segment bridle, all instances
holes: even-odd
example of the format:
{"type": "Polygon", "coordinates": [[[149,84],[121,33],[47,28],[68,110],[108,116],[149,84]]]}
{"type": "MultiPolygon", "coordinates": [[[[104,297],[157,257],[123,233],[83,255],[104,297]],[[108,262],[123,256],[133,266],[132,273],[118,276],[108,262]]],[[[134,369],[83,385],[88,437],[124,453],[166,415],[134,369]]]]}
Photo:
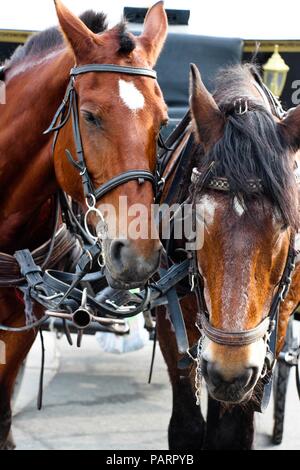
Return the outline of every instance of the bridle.
{"type": "MultiPolygon", "coordinates": [[[[78,107],[78,99],[75,87],[76,77],[89,73],[115,73],[146,77],[157,80],[157,74],[153,69],[107,64],[90,64],[72,68],[70,72],[70,80],[64,98],[55,115],[49,127],[44,133],[56,132],[53,145],[53,151],[54,151],[59,132],[72,117],[73,136],[76,150],[77,161],[74,159],[69,149],[65,150],[68,160],[79,173],[82,182],[83,190],[87,205],[89,210],[85,218],[85,228],[88,232],[88,217],[91,212],[96,212],[105,225],[104,217],[96,207],[96,203],[111,191],[120,186],[131,181],[138,181],[139,184],[143,184],[147,181],[153,185],[155,193],[160,184],[160,177],[156,171],[153,175],[151,171],[143,169],[135,169],[124,172],[114,177],[99,187],[95,188],[90,177],[85,158],[80,130],[78,107]]],[[[89,233],[91,239],[95,241],[95,237],[89,233]]]]}
{"type": "MultiPolygon", "coordinates": [[[[291,232],[288,251],[284,270],[276,292],[272,300],[268,315],[260,324],[251,330],[235,331],[226,331],[212,326],[204,294],[204,280],[198,269],[197,256],[196,251],[190,252],[191,265],[190,270],[191,284],[196,296],[198,305],[198,318],[197,325],[201,333],[201,337],[197,347],[193,347],[190,353],[193,359],[196,359],[199,376],[201,376],[201,365],[202,343],[206,337],[213,342],[223,346],[236,347],[247,346],[262,340],[266,343],[266,355],[261,377],[264,387],[260,411],[266,408],[270,399],[273,372],[276,364],[276,354],[280,306],[286,298],[292,281],[292,276],[296,265],[295,261],[298,254],[295,248],[295,234],[291,232]]],[[[197,194],[206,188],[221,192],[230,192],[230,184],[227,178],[213,175],[213,163],[205,171],[201,172],[194,168],[191,181],[194,189],[197,189],[197,194]]],[[[268,88],[260,83],[255,83],[256,87],[269,103],[270,112],[281,120],[285,114],[280,103],[268,88]]],[[[263,194],[263,186],[261,181],[257,179],[248,180],[248,190],[254,194],[263,194]]],[[[241,100],[239,104],[240,108],[237,112],[243,114],[248,111],[247,106],[241,100]]]]}
{"type": "MultiPolygon", "coordinates": [[[[267,386],[264,390],[264,394],[261,405],[261,410],[267,407],[270,397],[272,377],[276,362],[276,355],[279,315],[280,307],[287,297],[292,280],[292,276],[296,265],[295,262],[298,253],[295,248],[295,237],[293,232],[291,232],[288,251],[284,270],[271,304],[269,312],[267,316],[259,325],[252,329],[240,331],[226,331],[212,326],[210,322],[210,317],[204,294],[204,280],[198,269],[197,259],[197,255],[195,251],[190,253],[191,265],[190,269],[191,283],[197,299],[198,309],[198,317],[197,322],[201,335],[200,341],[197,350],[198,352],[202,350],[202,343],[206,337],[213,342],[223,346],[234,347],[248,346],[262,340],[266,343],[266,353],[264,365],[261,376],[267,386]]],[[[195,169],[193,170],[192,179],[192,183],[202,190],[206,188],[212,189],[216,191],[230,192],[230,185],[227,178],[211,176],[211,167],[207,172],[202,173],[195,169]]],[[[248,187],[256,194],[262,191],[260,181],[251,180],[248,187]]]]}
{"type": "MultiPolygon", "coordinates": [[[[256,327],[250,330],[246,330],[239,332],[230,332],[218,329],[212,326],[209,322],[209,315],[203,291],[203,279],[197,267],[196,252],[193,252],[193,264],[194,262],[193,272],[196,278],[194,282],[199,303],[200,322],[203,333],[206,337],[220,345],[231,346],[245,346],[254,343],[263,338],[268,341],[277,324],[277,317],[280,306],[287,296],[292,279],[292,275],[295,268],[295,260],[298,253],[294,247],[294,234],[291,233],[288,252],[285,267],[275,295],[272,301],[268,316],[256,327]]],[[[208,177],[194,168],[192,176],[192,184],[198,187],[200,182],[201,190],[205,188],[213,189],[217,191],[230,192],[230,186],[227,179],[213,176],[208,177]],[[205,178],[205,184],[201,183],[205,178]]],[[[250,180],[249,185],[254,194],[261,191],[261,181],[250,180]]]]}
{"type": "MultiPolygon", "coordinates": [[[[72,320],[79,310],[80,316],[84,311],[87,321],[85,326],[93,321],[106,325],[114,325],[126,318],[132,317],[146,310],[150,300],[150,288],[147,283],[141,299],[137,299],[137,306],[120,307],[116,304],[110,305],[97,300],[79,288],[79,284],[83,281],[89,282],[98,281],[104,277],[105,259],[102,246],[108,230],[103,214],[96,206],[97,201],[114,189],[133,180],[142,185],[147,181],[153,184],[155,196],[162,182],[160,175],[158,161],[154,175],[150,170],[138,169],[130,170],[116,176],[98,188],[94,187],[86,164],[79,124],[78,99],[75,87],[76,77],[88,73],[115,73],[140,76],[157,80],[157,75],[155,71],[147,68],[142,68],[109,64],[89,64],[71,69],[69,82],[62,102],[57,110],[49,127],[43,134],[55,133],[52,149],[54,153],[59,133],[71,117],[77,159],[74,159],[70,151],[65,148],[66,156],[70,162],[79,173],[88,210],[84,216],[84,225],[74,212],[65,193],[61,190],[57,199],[63,218],[71,232],[82,241],[83,252],[77,263],[75,274],[48,270],[41,276],[42,270],[35,262],[31,254],[27,249],[15,254],[21,273],[25,279],[32,298],[42,305],[47,308],[46,315],[37,323],[43,323],[48,317],[61,318],[65,321],[72,320]],[[100,233],[95,236],[90,232],[88,218],[92,212],[96,213],[102,221],[100,233]],[[93,315],[89,310],[87,304],[91,305],[96,312],[100,313],[101,317],[93,315]],[[78,310],[78,302],[82,304],[78,310]],[[95,265],[98,269],[94,273],[95,265]]],[[[30,324],[16,331],[27,331],[37,324],[30,324]]],[[[5,331],[12,331],[10,327],[0,326],[5,331]]],[[[53,241],[56,233],[58,217],[54,229],[53,241]]],[[[51,243],[51,253],[55,243],[51,243]]],[[[158,145],[162,142],[159,137],[158,145]]]]}

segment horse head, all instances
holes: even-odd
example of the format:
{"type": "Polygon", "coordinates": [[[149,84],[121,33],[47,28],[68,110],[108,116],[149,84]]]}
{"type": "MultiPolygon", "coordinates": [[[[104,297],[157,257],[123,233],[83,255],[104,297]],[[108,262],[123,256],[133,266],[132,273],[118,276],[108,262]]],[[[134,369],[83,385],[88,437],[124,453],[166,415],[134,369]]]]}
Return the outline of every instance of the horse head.
{"type": "MultiPolygon", "coordinates": [[[[196,136],[202,149],[197,172],[200,182],[195,189],[195,200],[199,224],[204,224],[204,238],[202,246],[197,252],[198,269],[203,280],[203,296],[208,316],[203,319],[203,330],[207,333],[203,343],[202,371],[212,397],[217,400],[229,403],[239,403],[250,399],[259,380],[266,371],[266,359],[271,328],[269,319],[277,301],[281,301],[282,287],[287,282],[285,278],[292,270],[295,259],[294,242],[298,229],[298,189],[294,171],[297,166],[297,153],[300,143],[299,139],[300,107],[292,111],[283,119],[277,119],[265,99],[261,88],[257,87],[251,67],[245,65],[231,68],[220,73],[214,95],[210,94],[203,84],[199,71],[193,65],[191,76],[191,105],[196,136]],[[207,174],[208,167],[210,172],[205,184],[201,185],[201,175],[207,174]]],[[[296,266],[287,298],[280,306],[278,326],[277,355],[283,343],[289,317],[298,305],[300,296],[295,289],[299,280],[299,271],[296,266]]]]}
{"type": "Polygon", "coordinates": [[[137,38],[127,30],[124,22],[99,34],[92,33],[82,21],[71,13],[61,2],[57,0],[56,7],[61,29],[76,65],[74,71],[81,71],[72,78],[72,88],[76,97],[75,105],[77,117],[69,120],[59,133],[54,152],[55,169],[57,180],[66,193],[85,207],[85,198],[93,206],[88,222],[97,237],[101,237],[107,277],[112,286],[118,288],[130,288],[144,285],[157,269],[160,260],[161,246],[153,223],[152,206],[155,195],[153,184],[156,165],[157,140],[160,130],[168,118],[166,105],[152,69],[155,65],[167,35],[167,18],[161,1],[151,8],[146,16],[143,33],[137,38]],[[94,188],[99,188],[97,201],[83,189],[82,180],[88,176],[88,184],[94,188]],[[84,155],[84,167],[80,167],[78,153],[84,155]],[[106,182],[113,182],[108,189],[102,191],[106,182]],[[74,125],[76,130],[74,139],[74,125]]]}

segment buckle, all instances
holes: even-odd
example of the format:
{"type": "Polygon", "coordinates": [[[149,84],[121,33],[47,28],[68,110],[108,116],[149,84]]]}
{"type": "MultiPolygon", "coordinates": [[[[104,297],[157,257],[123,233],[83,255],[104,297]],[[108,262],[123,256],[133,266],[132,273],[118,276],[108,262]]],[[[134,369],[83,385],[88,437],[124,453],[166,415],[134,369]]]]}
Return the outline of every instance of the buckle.
{"type": "Polygon", "coordinates": [[[234,100],[234,105],[235,113],[239,115],[243,115],[247,113],[249,109],[248,100],[244,98],[240,98],[235,101],[234,100]]]}

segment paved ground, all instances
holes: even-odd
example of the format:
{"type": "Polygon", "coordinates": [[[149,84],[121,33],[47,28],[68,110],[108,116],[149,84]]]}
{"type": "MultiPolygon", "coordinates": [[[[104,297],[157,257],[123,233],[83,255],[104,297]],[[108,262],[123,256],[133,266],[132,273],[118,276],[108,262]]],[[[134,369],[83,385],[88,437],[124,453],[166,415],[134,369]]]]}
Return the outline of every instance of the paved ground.
{"type": "MultiPolygon", "coordinates": [[[[19,449],[27,450],[31,449],[38,450],[54,449],[61,450],[83,449],[128,450],[167,450],[167,429],[171,407],[171,393],[164,364],[160,354],[157,357],[153,385],[147,385],[147,378],[151,353],[151,344],[139,352],[121,356],[102,354],[94,338],[88,337],[84,341],[82,350],[68,347],[64,339],[60,341],[61,359],[59,372],[45,391],[43,412],[36,411],[34,402],[26,407],[24,411],[14,419],[14,433],[19,449]]],[[[291,381],[289,390],[285,436],[284,444],[277,449],[300,449],[300,406],[293,381],[291,381]]],[[[257,427],[258,432],[257,447],[271,449],[269,435],[272,428],[272,415],[270,407],[268,414],[257,418],[257,427]]]]}

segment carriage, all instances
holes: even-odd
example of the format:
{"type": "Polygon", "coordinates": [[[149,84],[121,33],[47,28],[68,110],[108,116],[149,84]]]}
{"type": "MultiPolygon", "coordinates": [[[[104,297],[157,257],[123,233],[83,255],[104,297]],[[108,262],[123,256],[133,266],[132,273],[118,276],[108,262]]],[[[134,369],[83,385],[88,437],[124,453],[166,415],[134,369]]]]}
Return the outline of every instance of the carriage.
{"type": "MultiPolygon", "coordinates": [[[[107,331],[118,334],[126,334],[128,329],[125,319],[141,313],[156,310],[157,320],[161,306],[168,304],[176,335],[178,350],[182,357],[179,369],[186,370],[194,360],[198,363],[201,346],[198,340],[194,346],[188,341],[179,301],[192,288],[198,300],[198,312],[207,311],[202,285],[194,257],[189,250],[186,259],[167,257],[161,269],[159,278],[153,278],[151,283],[141,287],[153,273],[157,260],[153,259],[147,273],[135,264],[125,273],[111,266],[114,276],[109,279],[112,288],[107,285],[103,271],[107,264],[107,254],[91,227],[95,217],[99,217],[97,231],[102,234],[107,230],[106,223],[97,205],[98,201],[125,184],[132,183],[147,187],[149,198],[153,197],[150,188],[154,190],[158,202],[180,197],[181,186],[176,178],[181,177],[187,156],[192,155],[195,144],[190,127],[191,117],[188,111],[189,89],[187,69],[190,62],[195,62],[202,71],[202,81],[197,74],[196,67],[191,70],[196,93],[207,99],[202,87],[203,83],[211,90],[211,79],[220,67],[239,63],[253,50],[253,43],[233,38],[216,38],[172,33],[157,66],[163,93],[169,106],[170,122],[160,135],[158,142],[160,147],[158,161],[154,170],[142,170],[139,166],[117,173],[96,187],[87,169],[88,165],[84,157],[83,146],[77,103],[76,79],[92,73],[102,78],[107,73],[133,76],[152,81],[156,79],[156,74],[151,68],[139,65],[99,64],[80,65],[72,69],[63,100],[46,132],[55,135],[53,153],[57,147],[65,150],[68,165],[72,168],[72,178],[82,185],[85,200],[88,210],[83,214],[64,193],[74,195],[73,200],[78,200],[78,191],[71,180],[62,184],[64,191],[54,198],[54,228],[51,240],[37,253],[19,249],[14,258],[6,256],[5,272],[6,276],[1,285],[19,287],[26,297],[26,288],[30,287],[30,296],[47,310],[41,318],[33,319],[32,309],[28,308],[26,312],[27,326],[1,326],[6,332],[25,331],[40,327],[50,318],[58,319],[70,341],[70,325],[78,331],[78,346],[80,346],[84,330],[89,328],[107,331]],[[71,274],[52,269],[63,256],[72,250],[77,270],[70,268],[71,274]],[[71,119],[73,123],[72,133],[75,144],[69,151],[70,142],[61,143],[60,138],[71,119]],[[184,285],[181,292],[175,289],[178,283],[186,284],[185,279],[191,280],[191,286],[184,285]],[[68,230],[58,229],[61,222],[61,214],[68,230]],[[138,286],[140,290],[136,293],[127,289],[138,286]],[[181,66],[176,61],[180,47],[181,66]],[[132,270],[137,278],[141,282],[132,281],[132,270]]],[[[274,443],[280,443],[282,436],[282,428],[287,377],[291,367],[295,366],[298,385],[299,381],[299,346],[290,322],[285,349],[279,356],[275,389],[275,416],[274,443]]],[[[226,346],[247,346],[269,335],[269,352],[275,356],[276,340],[269,324],[253,328],[246,342],[242,335],[231,335],[230,341],[216,328],[212,328],[202,317],[201,330],[211,340],[226,346]]],[[[273,322],[278,320],[279,307],[289,288],[296,255],[292,248],[287,253],[286,265],[278,282],[281,288],[274,297],[270,315],[273,322]]],[[[282,109],[278,101],[265,87],[259,77],[254,74],[259,91],[275,116],[283,118],[282,109]]],[[[117,239],[109,253],[113,253],[115,261],[122,265],[127,257],[133,258],[132,247],[127,247],[117,239]]],[[[192,172],[192,184],[205,189],[211,170],[209,166],[208,171],[192,172]]],[[[118,32],[120,43],[119,54],[130,54],[134,49],[122,27],[118,32]]],[[[228,179],[216,175],[211,180],[209,188],[218,191],[229,191],[228,179]]],[[[1,32],[7,41],[4,49],[14,48],[14,41],[21,41],[22,35],[1,32]]],[[[262,62],[276,43],[269,41],[262,45],[257,60],[262,62]]],[[[242,100],[230,110],[241,116],[248,113],[248,101],[242,100]]],[[[129,107],[127,81],[120,79],[120,96],[129,107]]],[[[92,111],[86,110],[86,119],[90,126],[102,127],[92,111]]],[[[272,382],[268,379],[260,405],[268,401],[272,382]]],[[[134,111],[143,108],[143,98],[135,93],[134,111]]],[[[270,369],[265,369],[265,377],[270,378],[274,363],[268,354],[270,369]]],[[[260,190],[259,182],[251,182],[251,193],[260,190]]],[[[174,243],[166,243],[165,252],[172,253],[174,243]]],[[[161,124],[165,122],[163,106],[160,106],[161,124]]],[[[293,79],[298,72],[291,66],[292,72],[288,79],[293,79]]],[[[292,41],[287,47],[297,48],[297,41],[292,41]]],[[[66,170],[64,164],[57,170],[61,175],[66,170]]],[[[281,46],[288,58],[289,51],[282,42],[281,46]]],[[[135,18],[142,16],[135,11],[130,12],[135,18]]],[[[237,211],[243,214],[244,209],[237,205],[237,211]]],[[[200,370],[198,366],[196,375],[199,383],[200,370]]],[[[186,15],[182,15],[178,21],[186,21],[186,15]]],[[[63,25],[64,16],[62,8],[60,19],[63,25]]],[[[149,25],[148,34],[152,33],[153,26],[149,25]]],[[[283,100],[289,105],[288,99],[283,94],[283,100]]],[[[76,49],[77,43],[74,39],[72,46],[76,49]]],[[[157,251],[153,244],[150,251],[157,251]]],[[[131,28],[140,29],[137,24],[131,28]]],[[[157,57],[157,51],[150,51],[157,57]]]]}

